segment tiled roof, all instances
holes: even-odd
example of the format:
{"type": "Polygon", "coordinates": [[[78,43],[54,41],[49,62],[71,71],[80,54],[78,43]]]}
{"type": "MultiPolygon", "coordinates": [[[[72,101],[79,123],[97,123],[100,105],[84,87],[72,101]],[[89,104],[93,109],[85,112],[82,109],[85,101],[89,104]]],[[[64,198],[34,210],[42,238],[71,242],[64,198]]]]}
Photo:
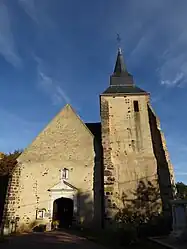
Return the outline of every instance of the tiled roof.
{"type": "Polygon", "coordinates": [[[125,65],[121,49],[118,49],[118,52],[115,66],[114,71],[110,78],[110,85],[102,94],[110,95],[127,94],[139,94],[137,95],[144,94],[148,94],[147,92],[141,89],[134,84],[133,77],[127,70],[125,65]]]}
{"type": "Polygon", "coordinates": [[[109,87],[102,93],[105,94],[147,94],[147,92],[134,85],[128,86],[122,85],[114,86],[114,85],[109,87]]]}

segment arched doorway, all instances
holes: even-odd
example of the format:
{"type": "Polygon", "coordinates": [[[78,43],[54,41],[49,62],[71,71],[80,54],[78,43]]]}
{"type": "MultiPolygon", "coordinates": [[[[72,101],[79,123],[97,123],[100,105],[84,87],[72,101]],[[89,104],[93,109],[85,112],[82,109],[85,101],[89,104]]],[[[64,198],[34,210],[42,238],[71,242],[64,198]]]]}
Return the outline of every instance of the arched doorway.
{"type": "Polygon", "coordinates": [[[59,228],[63,228],[71,226],[73,217],[73,200],[69,198],[66,198],[62,197],[58,199],[56,199],[53,203],[53,222],[56,221],[60,222],[59,223],[59,228]]]}

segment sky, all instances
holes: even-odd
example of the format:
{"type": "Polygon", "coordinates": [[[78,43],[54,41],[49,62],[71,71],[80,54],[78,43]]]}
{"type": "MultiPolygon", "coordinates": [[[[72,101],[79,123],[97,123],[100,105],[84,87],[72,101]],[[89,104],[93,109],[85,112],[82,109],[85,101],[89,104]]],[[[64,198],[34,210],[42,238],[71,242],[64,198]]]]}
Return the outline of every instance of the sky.
{"type": "Polygon", "coordinates": [[[169,152],[175,171],[176,180],[187,183],[187,135],[186,131],[187,123],[187,100],[187,14],[187,0],[180,0],[180,4],[175,0],[116,0],[97,0],[93,1],[89,0],[0,0],[0,133],[0,151],[8,153],[18,149],[24,149],[58,112],[69,102],[83,120],[92,122],[99,121],[99,95],[109,86],[109,77],[113,70],[116,57],[117,45],[116,36],[118,32],[121,37],[121,45],[128,70],[134,77],[136,85],[151,93],[151,103],[161,122],[161,127],[165,135],[169,152]]]}

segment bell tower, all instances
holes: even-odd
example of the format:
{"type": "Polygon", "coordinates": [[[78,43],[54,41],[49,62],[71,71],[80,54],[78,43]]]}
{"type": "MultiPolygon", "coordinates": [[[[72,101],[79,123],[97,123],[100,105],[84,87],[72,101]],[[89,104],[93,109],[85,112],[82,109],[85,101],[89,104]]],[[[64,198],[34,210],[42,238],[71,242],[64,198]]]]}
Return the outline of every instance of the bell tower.
{"type": "Polygon", "coordinates": [[[135,85],[132,75],[128,72],[124,62],[122,51],[119,47],[117,53],[117,57],[113,73],[110,77],[110,85],[100,96],[100,111],[101,119],[102,139],[103,153],[104,175],[105,210],[105,215],[108,220],[112,219],[112,218],[118,209],[122,204],[122,200],[125,196],[126,200],[131,200],[135,198],[137,188],[142,179],[146,179],[151,182],[157,184],[158,180],[157,173],[157,164],[153,149],[151,133],[148,110],[149,97],[149,93],[141,89],[135,85]]]}

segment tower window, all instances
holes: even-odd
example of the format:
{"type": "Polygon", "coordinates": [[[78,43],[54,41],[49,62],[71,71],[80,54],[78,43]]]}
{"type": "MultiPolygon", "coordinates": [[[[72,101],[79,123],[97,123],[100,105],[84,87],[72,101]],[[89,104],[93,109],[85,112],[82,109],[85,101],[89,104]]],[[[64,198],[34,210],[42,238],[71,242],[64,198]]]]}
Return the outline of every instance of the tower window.
{"type": "Polygon", "coordinates": [[[133,101],[134,106],[134,110],[135,112],[139,112],[139,106],[138,101],[133,101]]]}
{"type": "Polygon", "coordinates": [[[66,168],[65,168],[61,170],[61,179],[68,179],[69,175],[69,170],[66,168]]]}

